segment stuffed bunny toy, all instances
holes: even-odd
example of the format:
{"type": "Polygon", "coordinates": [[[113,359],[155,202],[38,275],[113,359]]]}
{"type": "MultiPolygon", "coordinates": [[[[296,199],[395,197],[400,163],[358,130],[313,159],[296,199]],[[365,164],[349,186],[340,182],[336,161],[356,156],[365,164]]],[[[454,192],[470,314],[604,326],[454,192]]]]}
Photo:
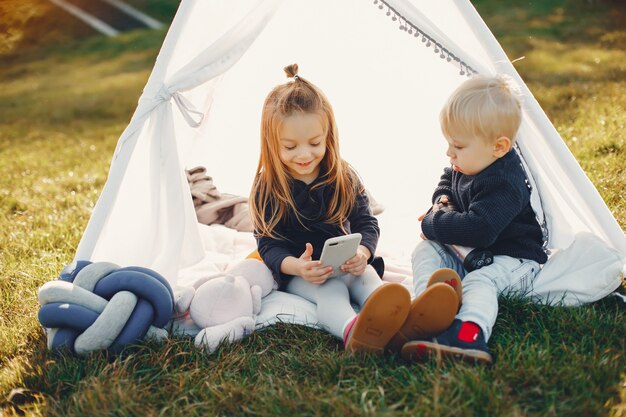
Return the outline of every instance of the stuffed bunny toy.
{"type": "Polygon", "coordinates": [[[261,299],[270,293],[275,287],[275,282],[269,269],[260,261],[253,259],[246,259],[229,268],[225,272],[209,276],[196,282],[193,287],[186,288],[176,295],[176,309],[180,314],[188,311],[191,318],[197,326],[202,329],[195,338],[195,345],[199,347],[205,347],[209,353],[213,353],[223,340],[233,342],[241,339],[255,330],[255,318],[261,309],[261,299]]]}

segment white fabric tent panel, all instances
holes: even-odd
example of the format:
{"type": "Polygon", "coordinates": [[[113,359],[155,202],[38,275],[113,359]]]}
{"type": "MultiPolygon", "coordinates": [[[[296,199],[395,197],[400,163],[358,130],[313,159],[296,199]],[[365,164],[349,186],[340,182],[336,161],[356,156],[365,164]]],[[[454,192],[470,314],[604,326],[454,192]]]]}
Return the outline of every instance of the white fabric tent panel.
{"type": "MultiPolygon", "coordinates": [[[[194,263],[202,259],[203,253],[201,242],[195,231],[197,223],[190,198],[172,203],[171,199],[178,194],[172,193],[172,185],[183,177],[182,170],[179,178],[163,178],[164,167],[168,164],[177,164],[177,156],[169,153],[165,143],[153,143],[163,138],[156,133],[163,127],[156,120],[165,118],[164,113],[157,110],[138,133],[138,139],[120,185],[119,196],[109,208],[108,219],[90,260],[97,261],[113,261],[121,265],[149,265],[163,274],[170,280],[175,277],[179,261],[184,264],[194,263]],[[166,243],[177,241],[180,230],[185,230],[174,254],[166,243]]],[[[176,188],[187,191],[186,181],[176,188]]]]}
{"type": "MultiPolygon", "coordinates": [[[[151,212],[152,205],[145,203],[151,200],[153,191],[150,186],[153,182],[149,179],[150,172],[143,167],[149,166],[150,152],[150,138],[153,134],[153,125],[148,122],[139,133],[139,139],[131,157],[119,193],[125,198],[118,198],[110,208],[108,221],[102,232],[101,241],[108,242],[126,242],[140,236],[142,242],[155,242],[157,227],[155,219],[156,213],[151,212]],[[137,212],[136,207],[145,207],[141,212],[137,212]]],[[[142,251],[131,251],[123,244],[117,245],[106,245],[100,254],[100,247],[96,246],[93,258],[94,261],[103,261],[114,259],[121,265],[133,264],[142,265],[153,260],[154,249],[143,245],[142,251]]]]}
{"type": "Polygon", "coordinates": [[[401,30],[376,7],[355,1],[341,1],[320,7],[318,2],[284,2],[266,29],[237,64],[223,76],[216,88],[208,122],[201,129],[200,143],[188,154],[187,166],[206,165],[220,191],[248,195],[258,160],[261,109],[266,95],[276,85],[287,81],[282,69],[286,64],[299,63],[301,75],[317,85],[325,92],[334,108],[339,130],[342,156],[356,168],[375,197],[387,209],[380,219],[382,232],[381,243],[385,248],[405,252],[412,250],[419,236],[418,216],[430,206],[430,197],[444,166],[448,163],[438,121],[438,113],[446,97],[465,78],[458,74],[459,70],[424,46],[421,41],[401,30]],[[294,8],[307,19],[293,21],[294,8]],[[337,28],[343,28],[341,37],[335,36],[337,28]],[[432,82],[432,74],[445,81],[432,82]]]}
{"type": "MultiPolygon", "coordinates": [[[[181,18],[176,28],[176,33],[169,33],[165,41],[172,43],[168,47],[168,53],[164,56],[158,56],[163,62],[156,66],[159,70],[159,76],[157,81],[170,78],[191,61],[196,58],[200,52],[208,48],[221,36],[237,23],[258,4],[259,0],[237,0],[235,8],[231,0],[200,0],[182,2],[175,18],[181,18]]],[[[156,89],[161,86],[157,85],[156,89]]]]}
{"type": "MultiPolygon", "coordinates": [[[[388,3],[408,19],[415,23],[419,29],[424,31],[463,60],[477,71],[484,74],[495,74],[495,69],[490,54],[480,38],[476,37],[472,29],[468,24],[460,8],[465,0],[434,1],[430,0],[389,0],[388,3]]],[[[386,15],[387,7],[383,7],[380,13],[386,15]]],[[[370,6],[366,0],[364,6],[370,6]]],[[[388,21],[391,17],[386,17],[388,21]]]]}
{"type": "MultiPolygon", "coordinates": [[[[419,238],[418,216],[429,207],[431,193],[447,160],[437,115],[447,96],[464,80],[456,66],[446,62],[420,39],[398,29],[399,25],[369,0],[291,0],[287,1],[271,0],[183,0],[132,119],[119,141],[108,180],[79,246],[75,259],[106,260],[155,268],[175,284],[178,269],[198,262],[202,257],[200,237],[181,168],[204,164],[222,192],[248,195],[258,159],[260,117],[263,100],[271,88],[286,81],[281,67],[297,61],[303,75],[324,90],[334,107],[339,128],[342,154],[361,173],[366,185],[387,210],[379,217],[382,231],[381,248],[394,251],[399,256],[408,255],[419,238]],[[205,116],[200,128],[191,128],[180,113],[199,115],[181,103],[181,92],[205,116]],[[265,22],[280,2],[281,6],[266,27],[265,22]],[[265,26],[248,50],[248,45],[265,26]]],[[[519,143],[542,194],[553,246],[566,248],[575,232],[589,230],[626,253],[626,238],[602,200],[528,90],[523,85],[525,114],[519,143]]],[[[468,1],[388,0],[391,5],[483,74],[493,74],[497,69],[522,82],[495,39],[468,1]]]]}

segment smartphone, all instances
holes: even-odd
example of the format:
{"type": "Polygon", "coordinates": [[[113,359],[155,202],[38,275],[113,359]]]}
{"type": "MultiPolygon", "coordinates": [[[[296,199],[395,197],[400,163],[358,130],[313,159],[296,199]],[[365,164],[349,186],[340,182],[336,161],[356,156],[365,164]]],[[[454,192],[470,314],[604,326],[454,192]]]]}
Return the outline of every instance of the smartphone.
{"type": "Polygon", "coordinates": [[[340,268],[345,262],[355,256],[362,237],[361,233],[355,233],[326,239],[321,255],[320,260],[323,266],[331,266],[333,269],[333,274],[329,277],[334,277],[343,273],[340,268]]]}

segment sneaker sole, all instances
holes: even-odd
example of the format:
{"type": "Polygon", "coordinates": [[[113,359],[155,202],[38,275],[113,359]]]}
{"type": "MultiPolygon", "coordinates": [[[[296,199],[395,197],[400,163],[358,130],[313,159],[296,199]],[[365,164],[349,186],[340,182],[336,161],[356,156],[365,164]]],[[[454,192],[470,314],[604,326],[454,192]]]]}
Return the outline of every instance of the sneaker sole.
{"type": "Polygon", "coordinates": [[[441,268],[434,272],[429,279],[427,284],[427,288],[432,285],[439,282],[448,284],[450,286],[454,289],[457,295],[458,299],[458,307],[460,308],[462,301],[462,281],[460,277],[456,271],[452,269],[448,268],[441,268]]]}
{"type": "Polygon", "coordinates": [[[493,360],[492,356],[488,353],[480,350],[467,349],[463,349],[445,345],[438,344],[434,342],[420,341],[411,341],[404,345],[401,352],[403,359],[418,362],[424,362],[439,355],[445,358],[449,358],[473,363],[492,364],[493,360]]]}
{"type": "Polygon", "coordinates": [[[399,352],[408,341],[419,339],[425,339],[436,335],[444,331],[452,324],[458,309],[458,301],[456,293],[450,285],[442,283],[435,283],[426,289],[420,296],[413,300],[406,320],[400,329],[393,337],[387,347],[387,349],[393,352],[399,352]]]}
{"type": "Polygon", "coordinates": [[[407,289],[396,282],[383,285],[371,294],[363,306],[350,332],[346,346],[346,351],[353,352],[371,352],[377,354],[382,354],[386,345],[403,324],[409,312],[410,304],[410,295],[407,289]]]}

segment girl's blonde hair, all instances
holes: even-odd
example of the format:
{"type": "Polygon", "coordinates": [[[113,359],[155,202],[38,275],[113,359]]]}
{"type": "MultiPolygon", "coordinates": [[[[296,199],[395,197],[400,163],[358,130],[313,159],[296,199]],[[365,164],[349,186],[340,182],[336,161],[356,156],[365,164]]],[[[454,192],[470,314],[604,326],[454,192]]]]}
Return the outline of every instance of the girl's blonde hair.
{"type": "Polygon", "coordinates": [[[508,77],[501,75],[491,77],[476,76],[466,81],[452,93],[440,113],[440,122],[443,133],[448,138],[473,136],[490,141],[506,135],[514,143],[516,134],[521,122],[521,106],[519,98],[519,92],[508,77]]]}
{"type": "Polygon", "coordinates": [[[298,212],[290,190],[290,183],[292,179],[280,158],[280,132],[284,118],[299,113],[314,113],[319,115],[325,128],[326,140],[326,151],[321,164],[321,171],[324,176],[323,180],[314,185],[312,189],[329,185],[334,186],[326,214],[327,223],[339,225],[343,230],[343,224],[352,209],[358,193],[364,192],[354,170],[340,156],[336,123],[332,107],[323,93],[314,85],[298,75],[298,64],[293,64],[284,68],[285,74],[294,80],[275,87],[267,96],[262,110],[260,159],[252,187],[250,199],[250,210],[257,235],[285,239],[274,232],[276,225],[287,219],[289,213],[293,213],[298,221],[303,224],[302,214],[298,212]],[[271,215],[266,220],[266,212],[271,209],[271,215]]]}

